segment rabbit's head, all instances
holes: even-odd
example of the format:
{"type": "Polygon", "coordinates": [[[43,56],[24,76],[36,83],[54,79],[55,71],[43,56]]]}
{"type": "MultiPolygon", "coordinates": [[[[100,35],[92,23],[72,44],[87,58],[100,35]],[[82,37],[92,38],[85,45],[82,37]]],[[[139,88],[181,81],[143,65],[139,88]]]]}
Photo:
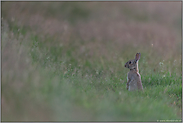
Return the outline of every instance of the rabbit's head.
{"type": "Polygon", "coordinates": [[[131,60],[130,60],[126,63],[124,67],[131,69],[137,69],[138,71],[138,61],[140,58],[141,54],[139,53],[137,53],[135,57],[135,59],[131,60]]]}

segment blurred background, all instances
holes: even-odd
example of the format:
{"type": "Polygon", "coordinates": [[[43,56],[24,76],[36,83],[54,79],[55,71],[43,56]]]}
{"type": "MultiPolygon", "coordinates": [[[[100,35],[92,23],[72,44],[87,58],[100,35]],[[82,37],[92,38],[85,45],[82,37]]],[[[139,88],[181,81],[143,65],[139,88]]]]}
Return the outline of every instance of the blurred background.
{"type": "Polygon", "coordinates": [[[168,120],[181,120],[182,102],[181,45],[181,2],[1,2],[2,40],[2,90],[1,97],[2,121],[147,121],[168,120]],[[144,85],[144,93],[131,93],[126,90],[126,80],[128,69],[124,68],[124,64],[129,60],[133,59],[138,51],[142,54],[139,62],[139,66],[143,87],[144,85]]]}

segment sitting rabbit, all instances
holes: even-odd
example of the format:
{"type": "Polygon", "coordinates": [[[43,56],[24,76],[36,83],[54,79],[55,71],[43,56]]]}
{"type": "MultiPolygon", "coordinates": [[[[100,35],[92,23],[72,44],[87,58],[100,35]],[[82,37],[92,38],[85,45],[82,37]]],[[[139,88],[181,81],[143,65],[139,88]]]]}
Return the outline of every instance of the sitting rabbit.
{"type": "Polygon", "coordinates": [[[130,70],[127,75],[127,90],[131,91],[139,89],[137,90],[143,90],[142,82],[141,81],[141,77],[139,73],[138,72],[138,62],[140,58],[141,54],[139,53],[137,53],[135,57],[135,58],[136,59],[130,60],[125,64],[125,67],[130,69],[130,70]]]}

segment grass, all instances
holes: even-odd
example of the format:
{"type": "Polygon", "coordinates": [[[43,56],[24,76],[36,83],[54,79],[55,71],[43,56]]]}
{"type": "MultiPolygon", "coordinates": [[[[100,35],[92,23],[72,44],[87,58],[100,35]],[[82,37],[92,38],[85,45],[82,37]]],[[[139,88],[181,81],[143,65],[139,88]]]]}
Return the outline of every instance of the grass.
{"type": "MultiPolygon", "coordinates": [[[[105,16],[105,6],[110,5],[106,3],[98,3],[96,9],[89,8],[90,5],[94,6],[96,3],[91,4],[87,3],[77,3],[61,2],[49,4],[46,2],[39,2],[36,4],[33,2],[2,2],[2,97],[2,121],[140,121],[177,120],[181,121],[182,103],[182,97],[181,50],[179,38],[180,35],[175,30],[174,26],[163,25],[159,20],[168,18],[165,16],[156,15],[161,18],[155,20],[145,19],[146,23],[143,24],[144,20],[137,18],[138,13],[133,13],[135,9],[128,8],[131,14],[124,14],[135,20],[133,21],[140,25],[134,25],[131,21],[124,26],[125,21],[122,16],[119,23],[115,17],[116,6],[120,11],[120,7],[114,3],[111,4],[111,11],[108,16],[105,16]],[[137,51],[141,53],[141,58],[139,62],[139,66],[144,92],[133,93],[126,90],[126,80],[128,69],[124,68],[124,65],[128,60],[133,59],[137,51]],[[102,19],[109,16],[114,17],[112,20],[117,22],[116,26],[109,18],[104,23],[109,25],[110,29],[108,31],[108,26],[97,23],[102,19]],[[129,32],[121,37],[118,33],[118,29],[117,25],[120,25],[122,19],[122,30],[129,32]],[[69,8],[64,8],[63,6],[72,6],[72,9],[66,10],[69,8]],[[65,10],[61,16],[57,11],[65,10]],[[34,18],[36,13],[40,13],[40,17],[34,18]],[[34,5],[35,9],[32,13],[30,9],[34,5]],[[52,22],[52,28],[48,26],[48,22],[52,22]],[[46,9],[38,11],[40,6],[46,9]],[[158,30],[165,30],[165,34],[158,30]],[[113,34],[110,30],[116,29],[113,34]],[[151,20],[156,24],[152,26],[151,20]],[[95,10],[99,11],[95,16],[95,10]],[[174,39],[173,45],[170,39],[174,39]],[[101,31],[96,32],[96,28],[101,31]],[[111,33],[116,36],[111,37],[111,33]],[[13,11],[16,7],[20,8],[13,11]],[[78,9],[78,11],[71,10],[73,9],[78,9]],[[46,14],[47,10],[51,13],[46,14]],[[82,28],[87,29],[83,32],[82,28]],[[14,20],[11,19],[13,14],[14,20]],[[78,20],[73,22],[72,19],[78,20]],[[65,16],[69,13],[69,17],[65,16]],[[44,22],[41,18],[45,18],[44,22]],[[22,9],[26,10],[23,13],[22,9]],[[18,14],[20,11],[22,15],[18,14]]],[[[136,9],[140,10],[139,3],[136,9]]],[[[178,11],[174,8],[173,14],[178,11]]],[[[154,11],[150,12],[146,11],[153,14],[154,16],[154,11]]],[[[144,17],[148,16],[140,13],[144,17]]],[[[137,4],[133,3],[129,6],[137,4]]],[[[173,19],[170,21],[178,21],[173,19]]],[[[167,9],[165,4],[164,9],[167,9]]]]}

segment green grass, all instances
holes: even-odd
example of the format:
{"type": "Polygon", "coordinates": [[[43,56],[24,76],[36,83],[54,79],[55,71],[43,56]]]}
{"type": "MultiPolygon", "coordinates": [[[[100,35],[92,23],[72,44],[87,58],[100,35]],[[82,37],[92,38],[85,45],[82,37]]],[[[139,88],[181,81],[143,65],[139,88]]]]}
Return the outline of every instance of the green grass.
{"type": "MultiPolygon", "coordinates": [[[[182,82],[180,54],[180,49],[173,49],[172,52],[167,52],[168,55],[159,55],[163,52],[144,46],[148,46],[148,41],[143,44],[136,47],[130,44],[126,44],[120,45],[109,40],[104,42],[93,38],[89,41],[86,41],[81,37],[74,33],[72,35],[67,42],[66,39],[59,38],[60,35],[55,36],[47,34],[34,32],[34,28],[27,25],[20,25],[15,22],[10,21],[6,13],[5,20],[3,20],[2,37],[2,121],[140,121],[145,121],[170,120],[177,120],[181,121],[182,103],[182,82]],[[144,92],[130,92],[126,90],[126,80],[128,69],[124,68],[124,64],[129,60],[134,58],[134,56],[137,51],[141,52],[141,58],[139,62],[139,66],[144,92]],[[164,56],[169,56],[168,58],[164,56]]],[[[77,19],[84,17],[89,17],[89,14],[83,13],[84,9],[78,4],[63,3],[73,7],[79,11],[71,10],[67,10],[70,16],[77,19]]],[[[56,10],[65,10],[68,8],[59,8],[63,4],[53,4],[49,6],[45,4],[45,8],[49,11],[48,15],[42,14],[47,17],[54,12],[57,16],[56,10]],[[54,11],[54,5],[57,7],[54,11]]],[[[131,16],[135,17],[133,11],[130,10],[131,16]]],[[[76,20],[75,24],[78,25],[76,20]]]]}
{"type": "MultiPolygon", "coordinates": [[[[118,62],[114,66],[114,62],[110,67],[110,62],[97,60],[92,61],[81,58],[75,58],[72,54],[76,48],[68,49],[67,50],[61,47],[51,46],[47,47],[45,42],[40,42],[41,38],[38,36],[31,35],[29,41],[32,42],[27,50],[30,55],[29,59],[32,59],[32,64],[36,66],[35,70],[29,72],[29,78],[24,86],[30,86],[26,89],[22,88],[21,92],[14,93],[12,89],[9,93],[3,89],[8,89],[9,85],[7,83],[3,83],[2,94],[10,94],[4,96],[9,99],[12,95],[18,101],[16,105],[17,111],[26,110],[21,107],[22,102],[21,101],[23,97],[30,98],[35,101],[40,100],[47,104],[56,114],[54,121],[126,121],[154,121],[166,119],[167,120],[176,119],[180,119],[180,116],[176,113],[180,112],[182,95],[181,76],[177,76],[174,74],[170,76],[167,72],[163,78],[163,74],[155,72],[147,75],[141,74],[144,88],[144,93],[140,93],[128,92],[126,89],[126,74],[129,70],[123,69],[122,65],[118,62]],[[37,84],[33,83],[34,77],[38,76],[37,84]],[[74,110],[78,110],[80,114],[75,113],[71,114],[74,110]],[[61,56],[62,52],[65,52],[65,56],[61,56]],[[112,66],[113,72],[109,70],[112,66]],[[86,114],[86,118],[81,117],[86,114]],[[78,114],[78,118],[74,116],[78,114]],[[72,115],[70,116],[64,116],[66,115],[72,115]],[[175,102],[176,105],[172,104],[175,102]],[[36,71],[36,74],[33,72],[36,71]]],[[[4,117],[3,117],[4,121],[8,120],[4,117]]],[[[21,44],[20,46],[25,44],[21,44]]]]}

